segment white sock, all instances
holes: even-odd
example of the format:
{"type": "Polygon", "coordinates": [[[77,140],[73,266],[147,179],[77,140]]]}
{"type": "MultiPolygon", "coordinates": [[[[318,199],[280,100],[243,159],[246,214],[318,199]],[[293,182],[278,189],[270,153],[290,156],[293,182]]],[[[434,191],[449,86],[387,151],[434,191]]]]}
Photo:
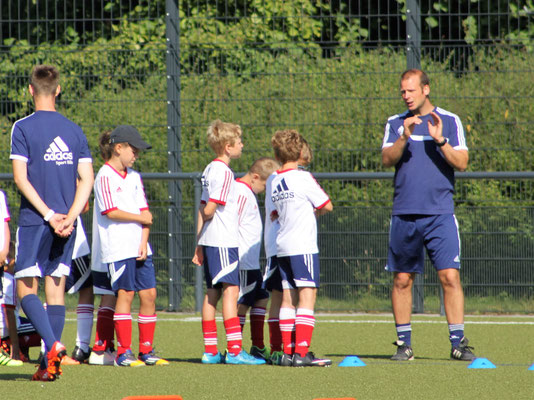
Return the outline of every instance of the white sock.
{"type": "Polygon", "coordinates": [[[89,344],[90,344],[93,325],[93,318],[94,306],[91,304],[79,304],[77,307],[77,331],[76,344],[82,351],[87,352],[89,351],[89,344]]]}

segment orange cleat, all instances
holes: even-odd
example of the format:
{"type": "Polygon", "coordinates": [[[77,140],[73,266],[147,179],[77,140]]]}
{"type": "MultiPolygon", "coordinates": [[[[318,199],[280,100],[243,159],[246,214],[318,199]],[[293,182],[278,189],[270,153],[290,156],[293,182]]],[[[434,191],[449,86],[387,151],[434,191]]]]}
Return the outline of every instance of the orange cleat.
{"type": "Polygon", "coordinates": [[[49,379],[48,369],[44,369],[38,368],[34,375],[33,375],[31,380],[34,381],[41,381],[46,382],[56,379],[49,379]]]}
{"type": "Polygon", "coordinates": [[[48,373],[48,380],[51,381],[55,380],[58,376],[62,374],[62,371],[60,367],[61,361],[66,355],[66,348],[63,344],[58,341],[56,341],[50,350],[47,355],[48,363],[47,371],[48,373]]]}
{"type": "Polygon", "coordinates": [[[60,364],[63,365],[80,365],[80,362],[72,358],[67,355],[65,355],[61,360],[60,364]]]}

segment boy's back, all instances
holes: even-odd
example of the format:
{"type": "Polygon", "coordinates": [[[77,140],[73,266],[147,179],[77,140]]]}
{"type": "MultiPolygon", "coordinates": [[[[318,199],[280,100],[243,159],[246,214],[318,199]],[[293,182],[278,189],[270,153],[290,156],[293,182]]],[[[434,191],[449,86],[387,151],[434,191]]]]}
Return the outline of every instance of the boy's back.
{"type": "Polygon", "coordinates": [[[239,256],[240,260],[239,265],[240,270],[259,269],[259,260],[261,247],[262,229],[262,222],[256,197],[250,185],[238,179],[235,181],[235,188],[237,199],[239,217],[238,221],[239,225],[239,256]]]}
{"type": "MultiPolygon", "coordinates": [[[[13,126],[11,134],[12,144],[10,158],[27,162],[27,177],[45,203],[58,213],[67,214],[73,202],[76,189],[76,184],[78,161],[91,162],[91,156],[86,138],[80,127],[57,112],[53,111],[36,111],[36,112],[16,122],[13,126]]],[[[39,225],[43,224],[43,218],[23,195],[21,201],[21,210],[19,220],[19,226],[39,225]]]]}
{"type": "Polygon", "coordinates": [[[309,172],[295,169],[290,170],[278,171],[278,175],[274,177],[271,186],[271,198],[277,211],[280,224],[280,229],[276,240],[278,257],[286,256],[318,253],[317,240],[317,228],[314,210],[321,208],[329,202],[329,198],[309,172]]]}
{"type": "Polygon", "coordinates": [[[221,160],[215,159],[206,167],[202,175],[202,189],[201,202],[206,203],[210,201],[217,203],[217,207],[214,216],[209,220],[205,221],[199,237],[198,244],[203,246],[220,247],[239,247],[238,234],[238,217],[237,200],[235,189],[234,175],[228,165],[221,160]]]}

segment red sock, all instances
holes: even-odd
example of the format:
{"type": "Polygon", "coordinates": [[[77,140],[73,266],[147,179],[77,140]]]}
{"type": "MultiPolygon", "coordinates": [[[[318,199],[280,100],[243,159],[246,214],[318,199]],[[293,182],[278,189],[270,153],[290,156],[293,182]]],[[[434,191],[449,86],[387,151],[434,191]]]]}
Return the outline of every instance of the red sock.
{"type": "Polygon", "coordinates": [[[238,316],[224,321],[225,331],[226,329],[227,345],[227,349],[230,354],[236,355],[240,353],[242,349],[242,338],[241,329],[238,316]]]}
{"type": "Polygon", "coordinates": [[[279,323],[284,353],[289,354],[293,354],[295,349],[294,335],[295,329],[295,309],[289,308],[280,308],[280,314],[279,323]]]}
{"type": "Polygon", "coordinates": [[[298,308],[296,318],[296,344],[295,353],[305,356],[309,350],[311,342],[315,322],[315,318],[313,314],[313,310],[303,309],[298,308]]]}
{"type": "Polygon", "coordinates": [[[250,313],[250,317],[251,335],[252,345],[262,349],[265,347],[264,342],[264,326],[266,311],[266,309],[262,307],[253,307],[250,313]]]}
{"type": "Polygon", "coordinates": [[[153,341],[157,318],[156,314],[151,316],[143,315],[139,314],[138,318],[139,340],[139,352],[145,354],[150,352],[153,348],[153,341]]]}
{"type": "Polygon", "coordinates": [[[269,331],[270,341],[271,353],[278,351],[282,351],[282,336],[281,336],[279,320],[278,318],[268,318],[269,331]]]}
{"type": "Polygon", "coordinates": [[[93,347],[93,351],[103,351],[109,348],[113,347],[114,331],[114,309],[110,307],[100,307],[98,311],[97,316],[95,339],[95,343],[93,347]]]}
{"type": "Polygon", "coordinates": [[[240,322],[241,332],[243,332],[244,327],[246,323],[246,314],[238,314],[239,322],[240,322]]]}
{"type": "Polygon", "coordinates": [[[132,328],[132,319],[131,314],[120,314],[114,313],[114,324],[117,337],[118,345],[117,354],[118,356],[124,353],[131,348],[132,328]]]}
{"type": "Polygon", "coordinates": [[[214,355],[218,354],[217,341],[217,328],[215,320],[202,320],[202,328],[204,341],[205,351],[206,353],[210,353],[214,355]]]}

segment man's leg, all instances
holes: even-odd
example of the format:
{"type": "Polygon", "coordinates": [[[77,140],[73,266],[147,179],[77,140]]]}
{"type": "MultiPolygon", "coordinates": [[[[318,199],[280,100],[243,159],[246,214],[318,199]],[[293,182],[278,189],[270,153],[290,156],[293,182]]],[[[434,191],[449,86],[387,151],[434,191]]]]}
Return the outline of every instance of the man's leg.
{"type": "Polygon", "coordinates": [[[398,340],[394,344],[398,345],[397,352],[391,359],[401,361],[413,359],[413,352],[411,348],[411,321],[412,299],[412,290],[415,274],[413,273],[396,272],[394,275],[392,293],[392,308],[394,316],[398,340]]]}

